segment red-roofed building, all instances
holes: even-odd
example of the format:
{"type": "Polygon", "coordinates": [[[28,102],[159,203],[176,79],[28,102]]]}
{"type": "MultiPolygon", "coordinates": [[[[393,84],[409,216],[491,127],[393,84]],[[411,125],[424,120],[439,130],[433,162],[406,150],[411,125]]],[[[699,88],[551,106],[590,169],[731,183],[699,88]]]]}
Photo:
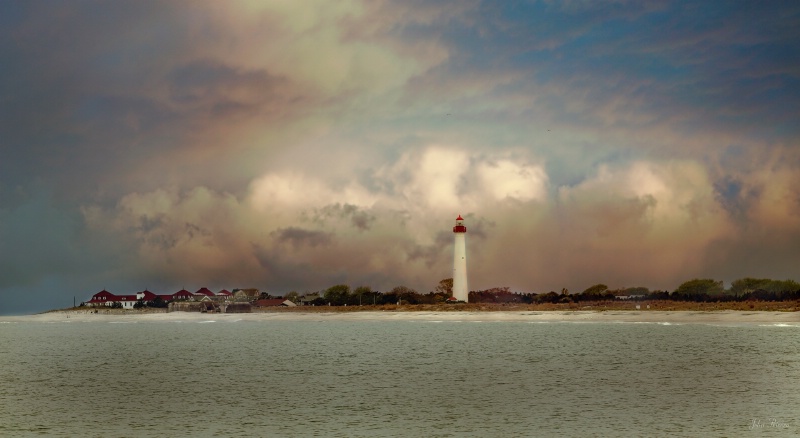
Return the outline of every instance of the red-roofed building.
{"type": "Polygon", "coordinates": [[[84,304],[91,306],[111,306],[115,303],[120,303],[124,309],[132,309],[137,300],[137,295],[116,295],[104,290],[97,293],[87,302],[84,304]]]}
{"type": "MultiPolygon", "coordinates": [[[[104,290],[93,295],[89,301],[85,302],[86,305],[93,306],[112,306],[116,303],[119,303],[123,309],[133,309],[136,304],[140,300],[146,303],[146,302],[155,300],[156,298],[160,298],[165,302],[169,302],[173,300],[173,295],[158,295],[148,290],[145,290],[132,295],[116,295],[104,290]]],[[[190,296],[194,296],[190,292],[186,291],[190,296]]]]}
{"type": "Polygon", "coordinates": [[[216,296],[215,298],[217,302],[227,302],[232,300],[233,298],[233,294],[229,291],[225,289],[222,289],[224,290],[219,291],[216,296]]]}
{"type": "Polygon", "coordinates": [[[128,309],[132,309],[137,301],[136,295],[118,295],[117,297],[119,302],[122,304],[123,308],[128,309]]]}
{"type": "Polygon", "coordinates": [[[145,302],[154,300],[158,295],[148,290],[143,290],[145,291],[139,292],[136,295],[136,300],[142,300],[145,302]]]}
{"type": "Polygon", "coordinates": [[[93,295],[91,299],[84,304],[92,306],[108,306],[112,305],[112,303],[117,301],[117,296],[111,293],[105,289],[93,295]]]}
{"type": "Polygon", "coordinates": [[[193,294],[189,291],[185,289],[183,289],[179,291],[172,295],[172,300],[193,300],[194,298],[194,294],[193,294]]]}
{"type": "Polygon", "coordinates": [[[202,296],[214,297],[216,295],[206,287],[204,287],[195,292],[195,296],[200,296],[202,299],[202,296]]]}

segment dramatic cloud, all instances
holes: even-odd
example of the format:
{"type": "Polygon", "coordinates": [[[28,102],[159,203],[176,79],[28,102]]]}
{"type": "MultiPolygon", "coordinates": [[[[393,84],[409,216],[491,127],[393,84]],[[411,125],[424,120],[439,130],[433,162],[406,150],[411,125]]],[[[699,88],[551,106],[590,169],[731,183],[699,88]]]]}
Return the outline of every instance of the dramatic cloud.
{"type": "Polygon", "coordinates": [[[321,289],[342,282],[385,290],[401,284],[426,292],[451,273],[453,219],[460,213],[467,223],[470,284],[475,289],[506,285],[517,291],[581,290],[595,283],[670,289],[695,276],[730,281],[747,276],[796,279],[800,234],[800,7],[783,3],[750,6],[737,3],[448,2],[322,1],[292,2],[5,2],[0,5],[0,78],[0,314],[67,306],[103,288],[128,293],[146,288],[168,292],[185,287],[256,287],[275,293],[321,289]]]}

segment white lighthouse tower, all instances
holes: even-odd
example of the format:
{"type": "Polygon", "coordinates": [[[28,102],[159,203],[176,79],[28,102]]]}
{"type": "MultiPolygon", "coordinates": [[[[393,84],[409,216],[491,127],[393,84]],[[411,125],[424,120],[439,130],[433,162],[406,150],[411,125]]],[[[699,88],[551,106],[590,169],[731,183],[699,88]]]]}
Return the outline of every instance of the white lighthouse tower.
{"type": "Polygon", "coordinates": [[[454,298],[460,301],[468,302],[468,284],[466,254],[466,234],[467,230],[463,223],[463,218],[459,215],[456,220],[456,224],[453,228],[455,238],[454,243],[453,276],[453,286],[452,290],[454,298]]]}

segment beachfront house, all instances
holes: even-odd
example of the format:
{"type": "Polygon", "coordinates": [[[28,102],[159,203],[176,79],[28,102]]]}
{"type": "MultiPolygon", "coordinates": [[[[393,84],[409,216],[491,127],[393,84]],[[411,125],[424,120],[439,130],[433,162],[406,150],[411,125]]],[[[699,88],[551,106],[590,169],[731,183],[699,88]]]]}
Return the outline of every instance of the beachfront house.
{"type": "Polygon", "coordinates": [[[250,288],[246,289],[233,289],[233,302],[246,302],[250,303],[258,299],[260,295],[260,291],[255,288],[250,288]]]}
{"type": "Polygon", "coordinates": [[[185,289],[183,289],[179,291],[172,295],[172,299],[175,300],[186,301],[190,301],[194,300],[194,294],[189,291],[185,289]]]}
{"type": "Polygon", "coordinates": [[[146,289],[146,290],[132,294],[118,295],[110,292],[105,289],[93,295],[90,300],[84,302],[85,305],[95,307],[112,307],[116,302],[124,309],[133,309],[136,303],[140,300],[145,303],[159,298],[166,303],[178,300],[183,301],[195,301],[195,295],[184,289],[173,294],[156,294],[146,289]]]}
{"type": "MultiPolygon", "coordinates": [[[[110,292],[105,289],[92,295],[91,299],[82,304],[93,307],[120,307],[124,309],[134,309],[137,302],[146,303],[160,298],[166,303],[180,302],[187,303],[213,302],[214,308],[218,310],[220,305],[236,301],[244,303],[249,303],[258,299],[260,292],[256,289],[234,289],[234,293],[224,289],[217,294],[204,287],[193,293],[184,288],[173,294],[156,294],[146,289],[146,290],[132,294],[118,295],[110,292]]],[[[199,305],[189,306],[194,312],[194,308],[203,307],[199,305]]]]}
{"type": "Polygon", "coordinates": [[[195,294],[196,299],[200,300],[201,299],[205,296],[205,297],[209,297],[211,298],[215,297],[215,295],[212,291],[205,287],[199,289],[195,294]]]}
{"type": "Polygon", "coordinates": [[[101,291],[93,295],[91,299],[85,302],[86,305],[94,307],[110,307],[117,303],[121,303],[122,307],[132,309],[136,301],[136,295],[116,295],[104,289],[101,291]]]}

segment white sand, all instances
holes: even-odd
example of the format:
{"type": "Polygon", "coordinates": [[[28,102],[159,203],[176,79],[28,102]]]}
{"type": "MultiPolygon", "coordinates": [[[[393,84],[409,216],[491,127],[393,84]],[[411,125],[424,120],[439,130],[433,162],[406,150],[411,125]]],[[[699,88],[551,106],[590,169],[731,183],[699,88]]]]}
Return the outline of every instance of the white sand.
{"type": "Polygon", "coordinates": [[[707,312],[693,311],[546,311],[438,312],[411,311],[407,312],[378,311],[340,312],[323,313],[313,312],[306,313],[292,312],[236,314],[208,314],[183,312],[130,314],[112,314],[66,311],[24,316],[0,316],[0,323],[23,322],[128,322],[169,321],[201,322],[208,321],[225,322],[248,321],[428,321],[499,322],[578,322],[582,323],[603,322],[637,323],[702,324],[717,324],[728,325],[751,324],[786,325],[800,327],[800,312],[748,311],[711,311],[707,312]]]}

